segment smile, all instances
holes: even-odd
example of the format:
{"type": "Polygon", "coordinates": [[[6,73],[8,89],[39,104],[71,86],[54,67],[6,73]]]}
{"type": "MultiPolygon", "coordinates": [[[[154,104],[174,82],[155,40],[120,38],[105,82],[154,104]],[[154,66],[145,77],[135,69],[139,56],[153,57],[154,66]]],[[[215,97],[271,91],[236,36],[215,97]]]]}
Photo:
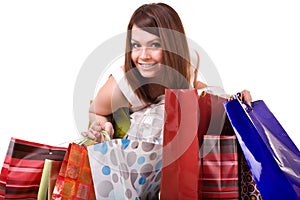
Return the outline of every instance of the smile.
{"type": "Polygon", "coordinates": [[[140,66],[144,68],[150,68],[156,65],[158,63],[139,63],[140,66]]]}

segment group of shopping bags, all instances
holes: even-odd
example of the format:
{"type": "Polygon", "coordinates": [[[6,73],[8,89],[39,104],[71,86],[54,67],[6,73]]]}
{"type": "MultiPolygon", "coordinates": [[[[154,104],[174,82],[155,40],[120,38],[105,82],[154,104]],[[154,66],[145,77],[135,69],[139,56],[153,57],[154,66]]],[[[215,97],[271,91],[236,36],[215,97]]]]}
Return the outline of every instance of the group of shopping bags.
{"type": "Polygon", "coordinates": [[[140,141],[133,141],[125,139],[115,139],[107,142],[90,145],[71,142],[67,148],[51,146],[19,139],[12,137],[1,172],[0,181],[0,199],[72,199],[76,200],[111,199],[132,199],[139,198],[144,199],[157,197],[160,188],[161,154],[161,145],[154,144],[140,141]]]}
{"type": "Polygon", "coordinates": [[[165,93],[165,115],[163,145],[139,140],[132,140],[117,138],[101,143],[70,143],[68,147],[58,147],[12,138],[10,142],[0,175],[0,199],[73,199],[77,200],[88,199],[253,199],[300,199],[300,152],[278,121],[262,100],[252,102],[252,106],[246,105],[237,98],[229,99],[208,91],[167,89],[165,93]]]}
{"type": "MultiPolygon", "coordinates": [[[[245,192],[242,197],[239,189],[241,177],[239,171],[239,155],[236,137],[225,112],[223,104],[228,100],[222,97],[205,92],[198,94],[197,91],[185,90],[167,90],[165,98],[166,103],[165,108],[164,144],[163,151],[163,158],[173,158],[174,152],[178,153],[176,161],[163,159],[163,165],[161,185],[161,199],[236,199],[249,197],[252,194],[245,192]]],[[[254,199],[260,199],[260,193],[258,192],[254,199]]]]}
{"type": "Polygon", "coordinates": [[[161,199],[300,199],[300,152],[283,128],[264,102],[260,100],[253,102],[251,106],[244,103],[237,96],[229,99],[211,93],[203,92],[199,94],[192,90],[167,90],[165,98],[165,116],[162,176],[161,181],[161,199]]]}

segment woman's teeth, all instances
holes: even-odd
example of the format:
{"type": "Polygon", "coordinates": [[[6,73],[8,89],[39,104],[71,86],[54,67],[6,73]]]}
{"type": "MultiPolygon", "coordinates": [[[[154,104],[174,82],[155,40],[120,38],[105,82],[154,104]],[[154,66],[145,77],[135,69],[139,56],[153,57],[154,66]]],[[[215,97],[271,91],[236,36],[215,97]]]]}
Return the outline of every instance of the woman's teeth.
{"type": "Polygon", "coordinates": [[[140,67],[141,66],[145,68],[148,68],[154,66],[155,64],[156,63],[148,64],[144,64],[140,63],[140,67]]]}

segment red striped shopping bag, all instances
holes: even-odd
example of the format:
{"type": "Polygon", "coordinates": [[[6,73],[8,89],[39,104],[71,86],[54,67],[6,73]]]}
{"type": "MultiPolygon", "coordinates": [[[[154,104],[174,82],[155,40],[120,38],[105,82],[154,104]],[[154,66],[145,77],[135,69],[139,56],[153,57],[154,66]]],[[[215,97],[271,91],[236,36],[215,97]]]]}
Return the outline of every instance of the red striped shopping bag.
{"type": "Polygon", "coordinates": [[[45,159],[58,160],[63,160],[66,151],[66,147],[58,147],[24,140],[15,138],[11,138],[5,159],[1,170],[0,179],[0,199],[36,199],[41,179],[45,159]]]}
{"type": "Polygon", "coordinates": [[[201,166],[200,179],[201,177],[200,193],[203,199],[239,199],[239,176],[237,141],[235,135],[231,136],[219,135],[204,135],[203,138],[202,151],[201,166]]]}

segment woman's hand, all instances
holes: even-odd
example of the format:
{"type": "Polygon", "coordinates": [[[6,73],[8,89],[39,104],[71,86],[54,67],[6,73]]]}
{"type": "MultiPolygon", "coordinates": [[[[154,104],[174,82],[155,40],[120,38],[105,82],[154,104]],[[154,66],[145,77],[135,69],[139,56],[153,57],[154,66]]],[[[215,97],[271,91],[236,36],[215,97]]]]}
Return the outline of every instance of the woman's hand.
{"type": "Polygon", "coordinates": [[[252,98],[251,93],[250,95],[250,91],[246,90],[242,90],[244,91],[240,92],[240,96],[241,100],[247,104],[247,105],[251,106],[252,98]]]}
{"type": "Polygon", "coordinates": [[[108,133],[110,138],[112,138],[114,133],[114,131],[113,126],[111,122],[105,122],[99,120],[92,122],[88,131],[80,133],[85,137],[87,137],[98,142],[108,141],[107,140],[105,136],[102,132],[103,130],[107,132],[108,133]]]}
{"type": "Polygon", "coordinates": [[[200,81],[195,81],[194,84],[194,88],[197,89],[202,89],[208,86],[204,83],[200,81]]]}

